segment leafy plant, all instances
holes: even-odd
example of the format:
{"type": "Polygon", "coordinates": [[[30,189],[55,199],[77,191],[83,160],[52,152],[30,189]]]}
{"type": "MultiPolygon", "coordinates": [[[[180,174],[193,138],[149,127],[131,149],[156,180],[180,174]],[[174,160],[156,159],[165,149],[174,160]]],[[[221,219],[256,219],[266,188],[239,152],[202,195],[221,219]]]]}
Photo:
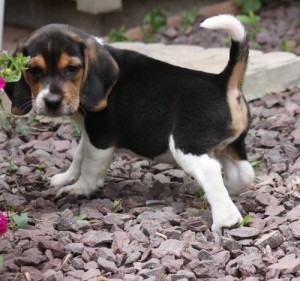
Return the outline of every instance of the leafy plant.
{"type": "Polygon", "coordinates": [[[18,165],[17,167],[14,163],[14,160],[12,158],[8,158],[7,157],[6,162],[8,165],[6,173],[7,174],[11,175],[12,174],[16,173],[18,170],[18,165]]]}
{"type": "Polygon", "coordinates": [[[80,126],[76,123],[74,123],[73,126],[73,130],[72,135],[75,137],[80,137],[81,135],[81,131],[80,126]]]}
{"type": "Polygon", "coordinates": [[[25,137],[29,135],[30,135],[30,131],[26,125],[20,120],[22,119],[16,119],[15,123],[16,125],[16,131],[21,134],[21,135],[25,137]]]}
{"type": "Polygon", "coordinates": [[[181,22],[181,26],[184,28],[186,28],[190,25],[194,24],[196,21],[198,17],[199,13],[199,8],[197,7],[194,8],[186,12],[183,17],[181,22]]]}
{"type": "Polygon", "coordinates": [[[196,190],[196,194],[197,196],[200,200],[204,200],[205,196],[205,193],[203,189],[201,188],[200,188],[196,190]]]}
{"type": "Polygon", "coordinates": [[[253,44],[254,49],[259,47],[259,44],[257,40],[257,34],[262,31],[262,28],[260,26],[260,16],[255,15],[253,12],[250,12],[246,15],[240,15],[236,17],[242,22],[242,23],[247,24],[249,28],[247,30],[248,35],[253,44]]]}
{"type": "Polygon", "coordinates": [[[35,113],[30,113],[27,120],[27,124],[30,125],[36,121],[37,120],[36,115],[35,113]]]}
{"type": "Polygon", "coordinates": [[[120,42],[129,41],[129,39],[125,36],[126,30],[125,26],[121,26],[120,28],[114,28],[110,31],[108,35],[110,43],[111,42],[120,42]]]}
{"type": "Polygon", "coordinates": [[[45,163],[42,162],[40,163],[35,166],[37,170],[39,170],[41,172],[45,172],[45,163]]]}
{"type": "Polygon", "coordinates": [[[162,33],[163,32],[166,30],[167,22],[167,18],[165,14],[163,13],[159,7],[154,7],[150,12],[146,13],[143,19],[143,23],[145,24],[149,24],[154,32],[162,33]]]}
{"type": "Polygon", "coordinates": [[[87,215],[81,214],[77,216],[74,216],[74,220],[79,224],[88,224],[89,222],[90,221],[86,220],[86,216],[87,215]]]}
{"type": "Polygon", "coordinates": [[[14,82],[18,81],[21,77],[22,71],[26,70],[27,68],[26,66],[30,59],[29,55],[25,57],[22,53],[17,53],[15,57],[7,53],[5,53],[0,56],[0,75],[5,81],[6,82],[14,82]]]}
{"type": "Polygon", "coordinates": [[[15,222],[18,227],[18,228],[25,229],[28,227],[28,213],[23,213],[19,215],[17,214],[13,215],[12,218],[15,222]]]}
{"type": "Polygon", "coordinates": [[[254,168],[260,168],[262,164],[262,160],[250,160],[250,165],[254,168]]]}
{"type": "Polygon", "coordinates": [[[118,210],[122,208],[121,199],[117,199],[113,201],[113,205],[114,207],[113,212],[117,212],[118,210]]]}
{"type": "Polygon", "coordinates": [[[242,9],[241,10],[243,14],[249,14],[251,12],[255,13],[256,12],[260,10],[262,5],[261,0],[234,0],[234,2],[240,5],[242,9]]]}
{"type": "Polygon", "coordinates": [[[296,41],[292,40],[283,40],[282,42],[281,40],[280,49],[282,51],[291,52],[295,49],[297,45],[296,41]]]}
{"type": "Polygon", "coordinates": [[[3,255],[0,255],[0,269],[4,264],[4,259],[3,255]]]}
{"type": "Polygon", "coordinates": [[[245,216],[242,221],[240,225],[241,226],[248,226],[252,218],[253,217],[249,214],[245,216]]]}

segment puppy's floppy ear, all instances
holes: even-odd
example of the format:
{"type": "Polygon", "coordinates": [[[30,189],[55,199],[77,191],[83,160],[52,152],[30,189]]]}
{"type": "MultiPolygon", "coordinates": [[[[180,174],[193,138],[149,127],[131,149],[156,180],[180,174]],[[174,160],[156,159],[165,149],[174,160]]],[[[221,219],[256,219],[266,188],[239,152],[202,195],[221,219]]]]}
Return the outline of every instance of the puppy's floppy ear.
{"type": "MultiPolygon", "coordinates": [[[[22,115],[26,114],[31,110],[32,106],[32,102],[31,91],[29,86],[25,80],[24,75],[26,74],[22,73],[21,78],[19,81],[15,82],[7,83],[4,89],[7,95],[11,101],[12,102],[11,111],[14,115],[22,115]]],[[[27,54],[26,50],[22,47],[18,47],[12,56],[16,56],[17,52],[22,52],[25,57],[27,54]]]]}
{"type": "Polygon", "coordinates": [[[85,61],[85,65],[83,77],[83,81],[81,89],[81,95],[80,100],[81,104],[86,110],[91,111],[100,111],[106,108],[107,104],[107,100],[110,93],[118,78],[119,69],[116,62],[106,49],[102,46],[92,37],[89,37],[83,44],[82,42],[82,47],[85,61]]]}

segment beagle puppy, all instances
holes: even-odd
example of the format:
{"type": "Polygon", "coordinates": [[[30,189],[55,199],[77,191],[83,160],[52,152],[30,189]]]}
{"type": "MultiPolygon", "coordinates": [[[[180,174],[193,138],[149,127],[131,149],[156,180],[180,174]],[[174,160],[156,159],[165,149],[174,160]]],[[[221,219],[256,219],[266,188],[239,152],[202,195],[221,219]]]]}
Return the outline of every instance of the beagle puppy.
{"type": "Polygon", "coordinates": [[[250,117],[249,109],[242,93],[242,86],[248,59],[248,42],[244,26],[232,15],[222,15],[206,19],[200,26],[209,29],[223,29],[229,34],[232,40],[229,60],[222,73],[214,74],[178,67],[149,57],[134,51],[118,49],[106,44],[100,40],[73,27],[60,24],[50,24],[38,29],[15,50],[31,57],[27,70],[23,73],[20,81],[7,84],[5,89],[12,102],[11,112],[16,115],[23,115],[33,109],[36,114],[52,116],[72,115],[82,128],[82,137],[70,167],[66,172],[56,175],[51,179],[52,186],[63,186],[58,194],[67,193],[88,196],[104,184],[106,174],[116,148],[125,148],[145,157],[154,158],[169,152],[172,157],[183,170],[194,178],[204,190],[212,211],[213,221],[212,230],[218,232],[223,228],[237,226],[242,220],[242,216],[228,195],[236,195],[246,190],[254,178],[253,169],[247,160],[244,140],[249,129],[250,117]]]}

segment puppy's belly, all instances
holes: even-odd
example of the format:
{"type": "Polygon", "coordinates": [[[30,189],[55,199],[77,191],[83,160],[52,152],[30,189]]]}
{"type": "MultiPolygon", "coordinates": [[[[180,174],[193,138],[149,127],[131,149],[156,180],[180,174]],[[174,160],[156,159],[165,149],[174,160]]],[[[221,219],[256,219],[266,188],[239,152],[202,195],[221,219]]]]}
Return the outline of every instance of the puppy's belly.
{"type": "MultiPolygon", "coordinates": [[[[150,160],[153,160],[158,163],[164,163],[171,164],[175,166],[177,166],[177,164],[172,154],[169,149],[167,151],[162,154],[157,156],[150,160]]],[[[116,150],[116,153],[122,153],[127,154],[133,157],[141,157],[145,159],[149,159],[148,157],[142,156],[137,154],[130,150],[126,149],[123,149],[121,148],[116,150]]]]}

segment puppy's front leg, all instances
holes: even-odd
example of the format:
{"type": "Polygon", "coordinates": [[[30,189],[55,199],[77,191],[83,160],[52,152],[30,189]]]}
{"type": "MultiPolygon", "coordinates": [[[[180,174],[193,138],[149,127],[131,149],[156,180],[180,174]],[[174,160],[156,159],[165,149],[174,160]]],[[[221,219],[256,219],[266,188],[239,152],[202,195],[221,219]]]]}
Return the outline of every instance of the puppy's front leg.
{"type": "Polygon", "coordinates": [[[51,178],[51,185],[54,186],[63,186],[69,184],[73,181],[77,181],[80,176],[81,170],[82,165],[84,157],[84,143],[86,142],[86,138],[85,134],[83,134],[78,147],[77,148],[73,156],[73,160],[69,168],[66,172],[62,173],[56,175],[51,178]]]}
{"type": "Polygon", "coordinates": [[[84,195],[88,196],[98,189],[96,188],[103,186],[106,174],[112,160],[113,154],[115,147],[110,147],[106,149],[99,149],[94,146],[87,140],[83,143],[84,151],[84,156],[83,161],[81,167],[81,173],[79,178],[74,184],[63,187],[58,193],[58,196],[64,193],[68,193],[78,195],[84,195]]]}

